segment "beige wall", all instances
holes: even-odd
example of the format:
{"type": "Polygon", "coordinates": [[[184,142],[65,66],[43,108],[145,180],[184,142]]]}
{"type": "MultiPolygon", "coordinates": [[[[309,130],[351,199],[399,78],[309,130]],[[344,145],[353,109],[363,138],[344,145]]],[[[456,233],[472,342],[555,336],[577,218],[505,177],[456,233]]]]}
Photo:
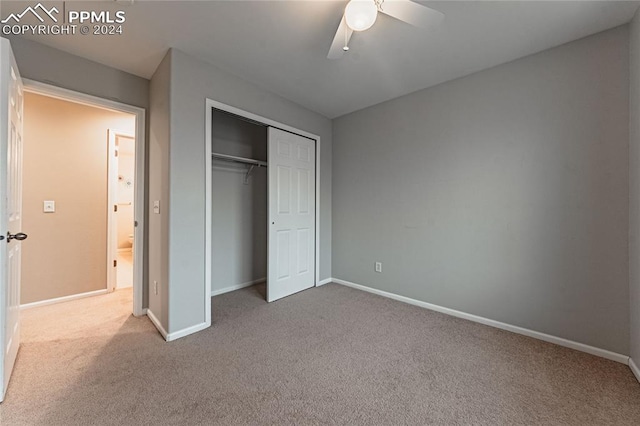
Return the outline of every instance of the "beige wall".
{"type": "Polygon", "coordinates": [[[21,304],[27,303],[102,289],[106,288],[107,181],[107,130],[111,128],[134,133],[135,116],[25,93],[23,201],[23,229],[30,237],[23,243],[21,304]],[[55,200],[56,213],[42,213],[43,200],[55,200]]]}

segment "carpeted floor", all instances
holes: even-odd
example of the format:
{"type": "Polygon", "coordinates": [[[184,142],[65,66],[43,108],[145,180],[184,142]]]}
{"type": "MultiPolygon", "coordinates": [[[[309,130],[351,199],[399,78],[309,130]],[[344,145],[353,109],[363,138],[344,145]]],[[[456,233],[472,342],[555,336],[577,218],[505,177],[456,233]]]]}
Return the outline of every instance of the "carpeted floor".
{"type": "Polygon", "coordinates": [[[593,424],[640,425],[640,386],[627,366],[578,352],[330,283],[269,304],[264,301],[264,286],[256,286],[213,298],[213,327],[200,333],[165,344],[148,319],[131,317],[131,290],[120,290],[114,294],[23,311],[23,342],[5,402],[0,407],[1,425],[160,425],[241,424],[290,425],[329,424],[396,425],[407,424],[593,424]]]}

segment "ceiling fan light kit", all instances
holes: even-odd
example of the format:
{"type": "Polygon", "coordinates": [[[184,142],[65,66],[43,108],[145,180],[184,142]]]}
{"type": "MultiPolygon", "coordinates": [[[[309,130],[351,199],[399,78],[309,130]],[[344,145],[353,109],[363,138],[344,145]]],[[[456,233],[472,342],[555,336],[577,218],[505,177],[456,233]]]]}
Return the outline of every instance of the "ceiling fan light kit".
{"type": "Polygon", "coordinates": [[[353,31],[363,31],[368,29],[375,23],[378,12],[378,7],[374,0],[352,0],[346,5],[344,16],[347,24],[353,31]]]}
{"type": "Polygon", "coordinates": [[[438,11],[410,0],[351,0],[345,8],[343,16],[335,35],[327,56],[330,59],[340,59],[345,52],[349,51],[348,43],[354,31],[361,32],[371,27],[375,22],[379,12],[406,23],[419,28],[431,28],[436,26],[444,19],[444,15],[438,11]]]}

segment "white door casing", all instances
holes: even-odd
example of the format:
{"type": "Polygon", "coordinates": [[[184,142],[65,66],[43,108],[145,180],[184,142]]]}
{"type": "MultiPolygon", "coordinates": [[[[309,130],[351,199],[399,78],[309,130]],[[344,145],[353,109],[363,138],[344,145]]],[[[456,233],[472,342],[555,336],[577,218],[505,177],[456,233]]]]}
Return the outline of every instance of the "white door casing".
{"type": "Polygon", "coordinates": [[[315,169],[316,165],[314,140],[269,126],[268,134],[268,262],[267,301],[271,302],[314,286],[315,282],[315,204],[316,196],[315,169]]]}
{"type": "Polygon", "coordinates": [[[22,194],[23,88],[17,66],[7,39],[0,39],[0,104],[0,182],[0,256],[0,325],[0,340],[2,344],[2,350],[0,354],[0,402],[4,398],[20,344],[20,279],[21,245],[20,239],[9,238],[9,234],[14,235],[21,233],[22,194]]]}

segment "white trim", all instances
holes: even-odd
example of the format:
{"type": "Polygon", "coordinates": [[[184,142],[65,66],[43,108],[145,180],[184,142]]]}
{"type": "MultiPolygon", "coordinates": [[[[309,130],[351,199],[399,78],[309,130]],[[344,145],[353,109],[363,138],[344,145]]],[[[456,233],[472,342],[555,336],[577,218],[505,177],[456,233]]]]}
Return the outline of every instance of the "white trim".
{"type": "Polygon", "coordinates": [[[132,249],[131,247],[126,247],[124,248],[119,248],[117,249],[117,253],[131,253],[132,249]]]}
{"type": "Polygon", "coordinates": [[[147,308],[146,313],[147,316],[165,340],[169,340],[167,338],[167,333],[163,326],[162,327],[161,323],[153,313],[151,310],[147,308]]]}
{"type": "Polygon", "coordinates": [[[320,136],[311,137],[316,140],[316,154],[315,152],[316,159],[315,193],[316,197],[315,202],[316,207],[315,214],[315,285],[316,287],[320,285],[320,189],[321,155],[320,148],[321,150],[320,136]]]}
{"type": "Polygon", "coordinates": [[[205,136],[204,151],[205,173],[205,275],[204,291],[205,311],[205,323],[210,326],[212,321],[211,316],[212,272],[212,267],[211,263],[212,255],[212,162],[212,117],[214,105],[212,100],[206,98],[205,103],[205,136]]]}
{"type": "Polygon", "coordinates": [[[630,356],[629,358],[629,366],[632,372],[638,381],[640,382],[640,370],[633,359],[630,356]]]}
{"type": "MultiPolygon", "coordinates": [[[[283,130],[293,133],[315,140],[320,140],[319,136],[282,123],[270,119],[217,101],[207,98],[207,106],[220,110],[258,122],[268,126],[276,127],[283,130]]],[[[209,109],[206,113],[210,113],[209,109]]]]}
{"type": "Polygon", "coordinates": [[[54,304],[61,303],[84,298],[102,295],[109,293],[107,289],[99,290],[66,296],[34,302],[23,304],[19,306],[21,310],[54,304]]]}
{"type": "Polygon", "coordinates": [[[143,316],[144,285],[145,253],[146,248],[145,215],[145,200],[147,184],[145,164],[146,148],[146,138],[145,133],[146,123],[145,110],[140,108],[140,115],[136,118],[135,153],[134,190],[134,218],[135,222],[134,231],[134,242],[135,250],[133,254],[134,282],[133,280],[133,316],[143,316]]]}
{"type": "Polygon", "coordinates": [[[471,314],[440,306],[384,291],[375,289],[351,282],[335,278],[332,278],[333,282],[339,284],[399,301],[445,314],[504,330],[534,338],[544,341],[573,349],[625,364],[629,364],[629,356],[621,354],[551,335],[497,321],[471,314]]]}
{"type": "Polygon", "coordinates": [[[319,281],[317,286],[320,286],[331,283],[333,279],[332,278],[329,278],[319,281]]]}
{"type": "Polygon", "coordinates": [[[145,133],[146,123],[146,113],[144,108],[134,106],[108,99],[98,97],[40,82],[23,78],[24,90],[29,92],[90,106],[116,111],[129,113],[136,116],[135,145],[135,155],[136,159],[134,197],[135,201],[134,208],[134,218],[137,224],[134,230],[134,237],[136,248],[133,261],[134,267],[133,294],[133,316],[143,316],[143,300],[144,284],[143,280],[144,268],[145,236],[145,192],[146,188],[145,175],[145,163],[146,141],[145,133]]]}
{"type": "Polygon", "coordinates": [[[26,91],[62,100],[69,101],[80,104],[119,112],[126,112],[136,115],[140,112],[144,112],[144,108],[138,107],[109,99],[95,96],[84,93],[29,79],[23,77],[23,83],[26,91]]]}
{"type": "MultiPolygon", "coordinates": [[[[319,276],[320,272],[320,212],[321,150],[321,140],[320,136],[290,126],[244,110],[207,98],[205,104],[205,198],[205,294],[211,294],[211,253],[212,231],[212,206],[211,181],[212,175],[211,168],[212,136],[212,112],[214,108],[270,126],[284,130],[315,140],[316,152],[316,190],[315,229],[315,286],[321,285],[319,276]]],[[[206,314],[205,322],[211,325],[211,305],[207,302],[205,314],[206,314]]],[[[205,297],[206,302],[210,299],[205,297]]]]}
{"type": "Polygon", "coordinates": [[[175,332],[169,333],[166,337],[167,342],[176,340],[186,336],[203,330],[211,326],[204,321],[203,323],[197,324],[175,332]]]}
{"type": "Polygon", "coordinates": [[[211,297],[212,297],[237,290],[255,285],[257,284],[266,282],[266,277],[255,280],[239,284],[230,286],[216,290],[211,290],[211,297]]]}

